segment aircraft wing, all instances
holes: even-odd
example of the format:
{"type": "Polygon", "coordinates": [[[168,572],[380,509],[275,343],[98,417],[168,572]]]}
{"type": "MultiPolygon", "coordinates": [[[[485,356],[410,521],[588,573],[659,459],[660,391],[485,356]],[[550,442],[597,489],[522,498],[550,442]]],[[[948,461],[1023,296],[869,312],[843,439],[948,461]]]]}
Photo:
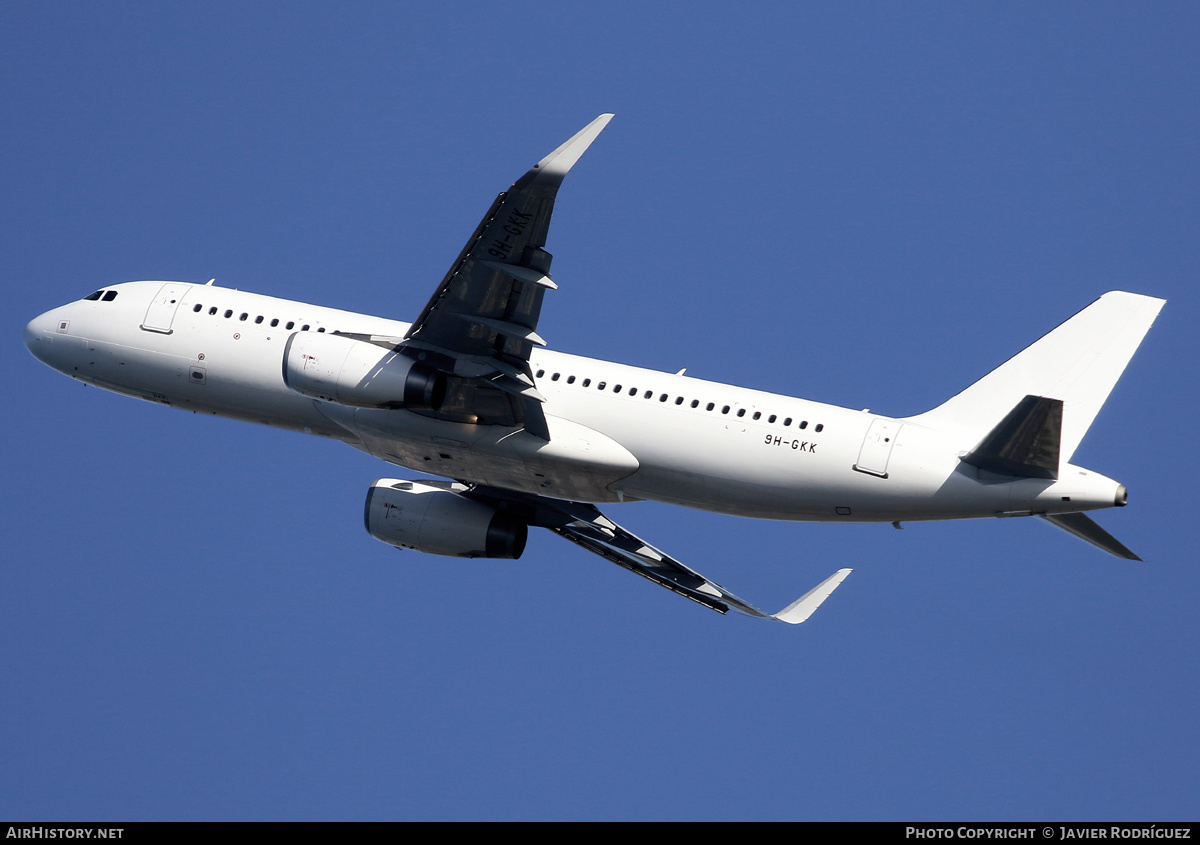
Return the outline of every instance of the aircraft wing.
{"type": "Polygon", "coordinates": [[[853,570],[846,568],[840,569],[797,600],[775,614],[765,612],[691,569],[610,520],[595,505],[557,500],[489,488],[478,487],[467,495],[517,512],[530,524],[546,528],[578,545],[676,593],[723,614],[732,609],[745,615],[797,624],[806,621],[853,570]]]}
{"type": "Polygon", "coordinates": [[[544,249],[556,193],[565,176],[614,115],[604,113],[529,170],[512,187],[497,198],[406,335],[404,346],[432,365],[452,375],[442,415],[475,421],[503,423],[506,413],[532,433],[550,440],[541,405],[545,399],[536,391],[528,363],[533,345],[546,345],[536,331],[544,293],[556,287],[549,275],[552,255],[544,249]]]}

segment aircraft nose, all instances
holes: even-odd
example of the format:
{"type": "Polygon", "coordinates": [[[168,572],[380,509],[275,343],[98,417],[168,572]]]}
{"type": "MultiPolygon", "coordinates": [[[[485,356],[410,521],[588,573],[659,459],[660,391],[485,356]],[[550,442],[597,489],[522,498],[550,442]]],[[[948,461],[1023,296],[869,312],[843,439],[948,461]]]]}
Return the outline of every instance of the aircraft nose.
{"type": "Polygon", "coordinates": [[[51,311],[36,317],[27,324],[24,330],[24,343],[34,357],[47,364],[54,333],[56,319],[51,311]]]}

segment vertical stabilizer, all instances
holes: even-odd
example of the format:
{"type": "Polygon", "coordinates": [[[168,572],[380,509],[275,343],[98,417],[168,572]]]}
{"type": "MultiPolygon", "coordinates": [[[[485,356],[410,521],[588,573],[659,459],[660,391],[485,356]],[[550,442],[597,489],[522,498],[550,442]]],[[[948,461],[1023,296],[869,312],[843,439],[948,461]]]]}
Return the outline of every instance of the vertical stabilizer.
{"type": "Polygon", "coordinates": [[[1068,462],[1166,301],[1160,298],[1118,291],[1106,294],[974,384],[936,408],[911,420],[961,437],[965,448],[972,448],[1027,396],[1062,400],[1060,459],[1068,462]]]}

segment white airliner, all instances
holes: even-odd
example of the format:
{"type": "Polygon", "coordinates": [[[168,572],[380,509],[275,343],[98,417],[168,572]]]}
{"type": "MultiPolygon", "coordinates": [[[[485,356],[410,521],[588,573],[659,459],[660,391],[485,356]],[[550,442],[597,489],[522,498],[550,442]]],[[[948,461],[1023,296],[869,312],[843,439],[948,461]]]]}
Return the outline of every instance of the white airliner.
{"type": "Polygon", "coordinates": [[[766,614],[617,525],[595,505],[650,499],[724,513],[779,520],[885,522],[1035,515],[1115,555],[1139,559],[1083,512],[1127,504],[1125,486],[1069,461],[1165,301],[1127,292],[1111,292],[933,411],[900,419],[548,350],[536,332],[543,296],[554,289],[546,240],[554,199],[564,176],[612,118],[602,114],[499,195],[421,313],[408,323],[207,285],[161,281],[119,283],[41,315],[27,325],[24,342],[36,358],[73,378],[116,392],[172,406],[336,438],[385,461],[453,481],[382,479],[369,488],[364,517],[371,536],[397,547],[460,557],[519,558],[530,526],[542,527],[705,606],[798,624],[808,618],[851,571],[843,568],[777,614],[766,614]]]}

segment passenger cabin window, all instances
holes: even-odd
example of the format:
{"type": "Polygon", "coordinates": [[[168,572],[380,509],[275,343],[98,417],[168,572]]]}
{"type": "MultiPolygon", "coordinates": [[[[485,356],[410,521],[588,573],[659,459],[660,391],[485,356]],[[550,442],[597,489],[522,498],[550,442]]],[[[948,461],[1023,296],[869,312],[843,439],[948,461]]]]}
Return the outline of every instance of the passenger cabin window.
{"type": "Polygon", "coordinates": [[[243,312],[239,317],[239,321],[246,321],[248,317],[249,316],[247,312],[243,312]]]}
{"type": "Polygon", "coordinates": [[[277,327],[279,323],[279,319],[275,318],[271,320],[270,325],[272,327],[277,327]]]}
{"type": "Polygon", "coordinates": [[[228,319],[229,318],[231,318],[233,313],[231,309],[227,309],[224,313],[224,317],[228,319]]]}
{"type": "Polygon", "coordinates": [[[209,309],[208,313],[211,317],[211,315],[215,315],[218,313],[218,309],[215,305],[209,309]]]}
{"type": "Polygon", "coordinates": [[[817,424],[815,428],[816,433],[817,432],[822,432],[824,427],[823,424],[817,424]]]}
{"type": "Polygon", "coordinates": [[[197,304],[193,307],[193,311],[198,313],[202,308],[203,307],[201,304],[197,304]]]}
{"type": "Polygon", "coordinates": [[[288,330],[294,329],[293,328],[295,324],[293,321],[288,321],[285,327],[288,330]]]}
{"type": "Polygon", "coordinates": [[[567,383],[569,384],[573,384],[575,382],[575,378],[577,378],[573,375],[569,375],[567,379],[567,383]]]}
{"type": "Polygon", "coordinates": [[[255,320],[256,325],[257,324],[261,324],[263,322],[264,318],[262,315],[258,315],[255,320]]]}

